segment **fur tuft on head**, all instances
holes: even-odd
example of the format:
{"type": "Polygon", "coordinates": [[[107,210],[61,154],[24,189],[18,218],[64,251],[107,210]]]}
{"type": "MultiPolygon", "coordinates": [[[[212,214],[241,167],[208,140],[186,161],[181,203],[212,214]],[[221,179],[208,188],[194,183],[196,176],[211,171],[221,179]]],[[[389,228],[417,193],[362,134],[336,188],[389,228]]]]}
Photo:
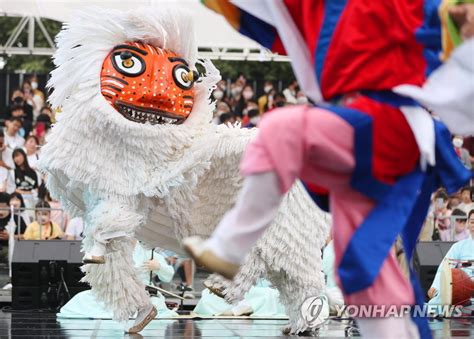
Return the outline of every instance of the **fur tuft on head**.
{"type": "MultiPolygon", "coordinates": [[[[133,196],[142,193],[147,196],[155,196],[169,188],[164,187],[173,180],[160,180],[162,175],[184,171],[181,166],[198,167],[193,161],[197,153],[190,149],[195,146],[195,137],[213,129],[211,122],[214,104],[210,99],[211,92],[221,78],[219,72],[209,60],[198,60],[191,15],[180,10],[161,8],[146,8],[127,12],[113,11],[106,12],[96,9],[80,12],[72,22],[65,24],[57,39],[58,49],[53,58],[57,67],[51,74],[49,85],[53,90],[50,100],[53,106],[62,108],[56,123],[48,136],[46,145],[42,149],[42,156],[39,167],[49,176],[48,187],[57,197],[69,195],[69,199],[63,198],[63,203],[74,200],[71,194],[81,198],[85,187],[99,195],[133,196]],[[163,124],[154,125],[137,123],[126,119],[111,106],[101,94],[100,75],[103,62],[113,47],[131,41],[139,41],[151,44],[159,48],[171,50],[185,59],[193,70],[198,62],[204,69],[204,75],[194,84],[195,92],[193,109],[185,122],[181,125],[163,124]],[[155,184],[150,184],[150,178],[154,178],[155,184]]],[[[72,204],[68,210],[75,212],[72,204]]]]}
{"type": "MultiPolygon", "coordinates": [[[[128,41],[141,41],[163,49],[169,49],[186,59],[193,70],[197,61],[197,51],[192,14],[186,11],[168,7],[160,7],[160,9],[152,8],[140,8],[136,10],[124,12],[115,10],[111,10],[107,12],[94,8],[79,12],[73,21],[63,24],[63,28],[56,38],[57,50],[53,58],[56,67],[52,72],[47,86],[53,90],[49,100],[54,108],[63,106],[65,101],[74,96],[79,101],[88,102],[95,96],[100,94],[100,72],[104,59],[113,47],[128,41]]],[[[207,96],[198,98],[208,103],[209,90],[214,86],[219,73],[208,60],[205,64],[212,69],[213,81],[206,79],[196,85],[196,92],[207,96]]],[[[207,113],[205,120],[209,122],[212,117],[207,113]]],[[[197,107],[203,108],[202,104],[197,103],[197,107]]]]}

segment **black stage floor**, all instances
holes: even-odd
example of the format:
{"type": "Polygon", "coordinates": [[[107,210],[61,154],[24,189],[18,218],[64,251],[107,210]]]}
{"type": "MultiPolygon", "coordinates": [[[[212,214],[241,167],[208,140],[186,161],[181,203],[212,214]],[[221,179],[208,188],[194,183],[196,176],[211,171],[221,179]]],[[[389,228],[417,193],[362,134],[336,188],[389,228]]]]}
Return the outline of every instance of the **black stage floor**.
{"type": "MultiPolygon", "coordinates": [[[[164,338],[231,338],[286,337],[281,334],[281,328],[286,324],[286,320],[259,320],[225,319],[195,320],[196,319],[153,320],[140,335],[126,335],[119,324],[110,320],[74,319],[57,319],[54,313],[8,312],[0,312],[0,338],[148,338],[157,337],[164,338]]],[[[467,337],[474,337],[474,319],[441,320],[431,320],[430,324],[434,338],[467,337]]],[[[357,336],[357,331],[348,320],[342,320],[330,319],[319,332],[319,337],[338,337],[357,336]]]]}

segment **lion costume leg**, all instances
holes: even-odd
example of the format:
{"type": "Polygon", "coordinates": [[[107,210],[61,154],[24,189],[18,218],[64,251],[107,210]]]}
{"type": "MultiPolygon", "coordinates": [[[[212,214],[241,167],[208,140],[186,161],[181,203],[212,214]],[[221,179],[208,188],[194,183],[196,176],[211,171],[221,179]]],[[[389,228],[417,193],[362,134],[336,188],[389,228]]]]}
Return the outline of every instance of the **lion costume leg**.
{"type": "MultiPolygon", "coordinates": [[[[298,177],[313,183],[322,184],[329,189],[333,195],[331,200],[334,224],[336,263],[340,261],[348,240],[376,204],[351,188],[350,183],[355,164],[353,138],[354,130],[346,121],[332,112],[320,108],[287,108],[271,114],[262,121],[260,132],[256,140],[249,145],[241,166],[242,171],[246,177],[244,187],[250,180],[253,184],[246,194],[244,189],[239,197],[245,203],[245,197],[258,193],[256,189],[276,196],[272,199],[268,197],[261,201],[260,208],[265,204],[265,214],[262,220],[272,220],[282,194],[288,191],[298,177]],[[260,186],[254,183],[258,180],[268,185],[260,186]],[[278,187],[279,192],[275,195],[275,189],[268,186],[273,185],[278,187]]],[[[243,259],[257,241],[259,236],[270,226],[270,221],[250,224],[239,219],[227,217],[242,214],[242,207],[254,208],[244,204],[239,211],[232,211],[224,218],[211,238],[204,247],[226,261],[236,264],[242,263],[243,259]]],[[[412,305],[414,301],[413,293],[393,293],[387,301],[386,291],[412,291],[409,282],[404,278],[393,256],[388,256],[372,286],[360,292],[345,296],[348,302],[355,305],[368,304],[412,305]]],[[[407,319],[407,328],[414,325],[407,319]]],[[[287,260],[294,259],[287,254],[287,260]]],[[[239,208],[238,200],[235,208],[239,208]]]]}
{"type": "MultiPolygon", "coordinates": [[[[227,301],[233,303],[240,301],[260,277],[268,279],[279,292],[281,300],[290,319],[287,332],[296,333],[303,332],[310,329],[301,316],[301,306],[306,299],[324,294],[324,278],[321,272],[322,263],[321,256],[321,250],[329,231],[330,216],[316,208],[300,182],[297,182],[284,198],[274,221],[266,230],[261,238],[246,257],[241,269],[232,282],[226,284],[224,294],[227,301]]],[[[260,199],[255,196],[251,199],[260,199]]]]}
{"type": "Polygon", "coordinates": [[[149,296],[135,269],[133,261],[134,235],[136,228],[143,223],[144,215],[135,211],[133,202],[124,202],[100,200],[87,217],[88,225],[86,232],[86,251],[90,251],[92,247],[104,249],[104,264],[99,265],[91,264],[83,266],[83,270],[86,274],[83,280],[91,285],[93,292],[99,300],[103,301],[106,307],[113,311],[114,319],[123,322],[127,321],[135,312],[139,312],[137,318],[140,318],[140,314],[149,309],[151,304],[149,296]]]}

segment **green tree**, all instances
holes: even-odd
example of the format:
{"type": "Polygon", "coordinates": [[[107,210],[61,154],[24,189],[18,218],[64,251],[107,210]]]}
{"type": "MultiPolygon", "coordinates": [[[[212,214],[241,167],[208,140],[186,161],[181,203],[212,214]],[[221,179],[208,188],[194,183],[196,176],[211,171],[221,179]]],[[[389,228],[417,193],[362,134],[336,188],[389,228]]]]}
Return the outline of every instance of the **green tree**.
{"type": "MultiPolygon", "coordinates": [[[[54,67],[50,56],[18,55],[6,55],[2,55],[6,63],[5,62],[4,70],[8,71],[24,71],[28,73],[48,73],[54,67]]],[[[0,17],[0,43],[4,45],[21,19],[20,17],[5,17],[0,17]]],[[[62,25],[60,22],[48,19],[41,18],[41,20],[51,37],[54,37],[59,31],[62,25]]],[[[35,47],[50,47],[47,41],[39,27],[36,27],[35,32],[35,47]]],[[[27,46],[28,33],[28,26],[24,29],[16,41],[15,47],[20,47],[27,46]]]]}
{"type": "MultiPolygon", "coordinates": [[[[237,78],[239,74],[244,74],[247,79],[259,82],[266,80],[276,81],[280,80],[288,84],[294,77],[290,64],[286,62],[269,62],[245,61],[215,60],[214,62],[224,79],[233,79],[237,78]]],[[[54,67],[51,56],[17,55],[2,55],[6,62],[4,70],[8,72],[17,71],[24,71],[28,73],[35,73],[42,74],[50,72],[54,67]]],[[[20,17],[10,17],[4,16],[0,18],[0,44],[4,46],[8,39],[21,19],[20,17]]],[[[41,18],[41,20],[51,37],[55,37],[61,29],[62,23],[57,21],[41,18]]],[[[35,33],[35,47],[50,47],[40,28],[36,26],[35,33]]],[[[20,47],[27,46],[28,35],[27,33],[28,27],[25,27],[16,42],[16,47],[20,47]]]]}
{"type": "Polygon", "coordinates": [[[274,81],[282,80],[284,83],[288,83],[295,78],[293,71],[292,71],[290,63],[286,62],[269,62],[247,61],[239,61],[215,60],[214,63],[220,71],[223,78],[235,79],[242,73],[249,80],[254,80],[260,82],[267,80],[274,81]]]}

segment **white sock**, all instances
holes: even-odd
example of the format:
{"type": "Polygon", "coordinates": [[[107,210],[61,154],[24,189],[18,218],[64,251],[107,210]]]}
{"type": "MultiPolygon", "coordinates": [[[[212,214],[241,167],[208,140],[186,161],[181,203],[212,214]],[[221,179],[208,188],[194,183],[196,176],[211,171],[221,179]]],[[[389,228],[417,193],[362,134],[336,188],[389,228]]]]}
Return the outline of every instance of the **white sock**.
{"type": "Polygon", "coordinates": [[[225,215],[211,237],[204,245],[219,257],[227,261],[238,264],[242,262],[246,255],[257,241],[276,216],[280,204],[283,196],[280,194],[277,175],[273,172],[268,172],[260,174],[256,174],[246,177],[234,208],[225,215]]]}

